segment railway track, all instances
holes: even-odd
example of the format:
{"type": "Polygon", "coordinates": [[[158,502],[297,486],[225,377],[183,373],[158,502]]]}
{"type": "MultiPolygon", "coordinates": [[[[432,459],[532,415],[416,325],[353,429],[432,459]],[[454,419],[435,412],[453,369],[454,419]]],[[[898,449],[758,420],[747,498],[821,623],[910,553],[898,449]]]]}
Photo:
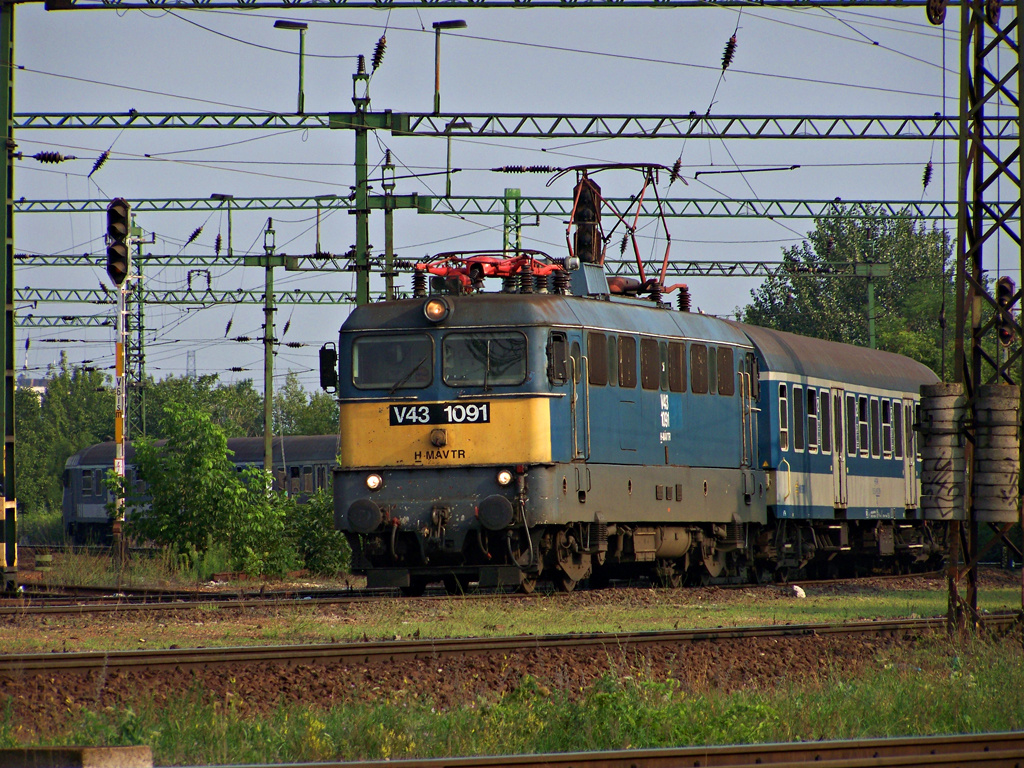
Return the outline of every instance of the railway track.
{"type": "MultiPolygon", "coordinates": [[[[688,765],[697,768],[737,768],[756,765],[770,765],[776,768],[802,768],[810,763],[831,768],[914,768],[918,766],[940,768],[1020,768],[1024,763],[1024,733],[994,733],[912,738],[869,739],[850,741],[678,748],[603,752],[423,759],[356,762],[317,763],[317,768],[681,768],[688,765]]],[[[275,764],[275,768],[309,768],[308,763],[275,764]]]]}
{"type": "MultiPolygon", "coordinates": [[[[621,651],[637,650],[646,646],[669,645],[748,638],[778,638],[836,634],[905,635],[942,631],[947,626],[944,618],[858,622],[838,625],[818,624],[681,630],[629,633],[610,633],[534,636],[452,638],[250,647],[167,649],[119,651],[17,654],[0,656],[0,676],[60,672],[128,671],[134,669],[169,669],[277,663],[294,665],[363,664],[386,661],[393,663],[460,656],[510,653],[535,650],[598,648],[621,651]]],[[[989,631],[1006,631],[1020,621],[1020,613],[989,615],[986,624],[989,631]]]]}

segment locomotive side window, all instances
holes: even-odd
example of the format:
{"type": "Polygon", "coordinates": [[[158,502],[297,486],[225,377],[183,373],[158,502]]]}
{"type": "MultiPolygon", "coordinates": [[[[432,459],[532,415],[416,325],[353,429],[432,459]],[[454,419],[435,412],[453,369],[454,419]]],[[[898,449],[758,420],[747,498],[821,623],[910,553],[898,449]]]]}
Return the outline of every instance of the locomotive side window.
{"type": "Polygon", "coordinates": [[[892,454],[892,440],[891,401],[887,399],[881,401],[882,429],[882,450],[884,458],[891,458],[892,454]]]}
{"type": "Polygon", "coordinates": [[[903,456],[903,409],[901,401],[897,400],[893,402],[894,411],[893,416],[893,424],[895,428],[894,443],[894,457],[901,460],[903,456]]]}
{"type": "Polygon", "coordinates": [[[707,372],[708,394],[716,394],[718,390],[718,359],[716,347],[707,347],[707,372]]]}
{"type": "Polygon", "coordinates": [[[588,380],[591,385],[604,386],[608,384],[608,367],[607,354],[608,348],[604,334],[591,332],[587,334],[587,354],[589,362],[588,369],[588,380]]]}
{"type": "Polygon", "coordinates": [[[793,431],[793,440],[794,450],[800,451],[804,451],[804,411],[803,388],[795,386],[793,389],[793,412],[794,416],[793,431]]]}
{"type": "Polygon", "coordinates": [[[582,354],[579,342],[573,341],[570,350],[570,365],[573,382],[577,384],[580,383],[582,374],[582,354]]]}
{"type": "Polygon", "coordinates": [[[658,390],[660,383],[660,360],[658,344],[656,340],[648,338],[642,338],[640,344],[641,385],[644,390],[658,390]]]}
{"type": "Polygon", "coordinates": [[[493,332],[453,333],[446,335],[442,343],[443,381],[450,386],[480,386],[484,387],[517,385],[525,381],[527,369],[526,336],[517,331],[493,332]]]}
{"type": "Polygon", "coordinates": [[[779,391],[779,442],[780,450],[785,451],[789,449],[789,429],[788,406],[788,399],[787,386],[784,384],[780,384],[779,391]]]}
{"type": "Polygon", "coordinates": [[[733,349],[730,347],[719,347],[717,353],[718,385],[718,391],[720,395],[732,396],[735,392],[734,360],[733,349]]]}
{"type": "Polygon", "coordinates": [[[613,334],[607,335],[607,381],[610,386],[616,386],[618,377],[618,358],[617,337],[613,334]]]}
{"type": "Polygon", "coordinates": [[[567,339],[564,332],[550,332],[547,347],[548,378],[550,383],[556,385],[562,385],[568,382],[567,363],[567,339]]]}
{"type": "Polygon", "coordinates": [[[700,344],[691,344],[690,349],[691,389],[694,394],[706,394],[708,391],[708,361],[707,346],[700,344]]]}
{"type": "Polygon", "coordinates": [[[871,455],[876,458],[881,455],[881,438],[880,419],[879,402],[877,398],[871,398],[870,403],[871,450],[871,455]]]}
{"type": "Polygon", "coordinates": [[[353,384],[360,389],[413,389],[428,387],[433,379],[433,343],[428,335],[410,335],[364,336],[354,340],[352,355],[352,368],[353,384]]]}
{"type": "Polygon", "coordinates": [[[618,373],[619,385],[622,387],[635,388],[637,383],[636,339],[630,336],[619,336],[619,369],[618,373]]]}
{"type": "Polygon", "coordinates": [[[807,445],[809,453],[817,453],[819,440],[818,427],[818,412],[817,407],[818,401],[817,392],[813,389],[809,388],[807,391],[807,445]]]}
{"type": "Polygon", "coordinates": [[[660,372],[660,389],[663,391],[668,391],[668,347],[667,342],[659,342],[660,372]]]}
{"type": "Polygon", "coordinates": [[[858,432],[857,427],[856,400],[855,395],[847,395],[845,408],[846,414],[847,452],[849,456],[856,456],[858,451],[857,440],[857,436],[858,432]]]}
{"type": "Polygon", "coordinates": [[[869,432],[868,409],[868,398],[865,396],[859,396],[858,403],[858,413],[859,443],[860,455],[865,456],[869,456],[869,432]]]}
{"type": "Polygon", "coordinates": [[[669,342],[668,347],[668,368],[669,390],[673,392],[685,392],[687,382],[686,371],[685,344],[678,342],[669,342]]]}

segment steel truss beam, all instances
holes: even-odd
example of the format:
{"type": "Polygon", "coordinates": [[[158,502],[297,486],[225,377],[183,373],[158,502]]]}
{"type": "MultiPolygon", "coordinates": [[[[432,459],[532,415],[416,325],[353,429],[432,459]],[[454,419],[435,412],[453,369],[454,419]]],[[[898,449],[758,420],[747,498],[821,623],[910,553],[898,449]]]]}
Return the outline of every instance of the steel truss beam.
{"type": "Polygon", "coordinates": [[[19,328],[90,328],[105,327],[114,328],[115,320],[113,316],[95,315],[91,316],[51,315],[35,315],[31,314],[25,315],[17,314],[15,318],[15,326],[19,328]]]}
{"type": "MultiPolygon", "coordinates": [[[[868,139],[957,140],[959,116],[913,115],[842,116],[838,115],[580,115],[453,113],[441,115],[416,113],[369,112],[365,114],[367,128],[388,130],[395,136],[478,138],[626,138],[663,139],[701,138],[764,139],[868,139]],[[449,125],[468,123],[471,127],[452,131],[449,125]]],[[[70,114],[20,113],[14,116],[16,130],[73,129],[235,128],[240,129],[355,128],[356,112],[295,115],[268,113],[145,113],[70,114]]],[[[986,138],[1016,138],[1020,129],[1015,116],[1003,115],[985,123],[986,138]]]]}
{"type": "MultiPolygon", "coordinates": [[[[256,290],[217,291],[209,290],[146,290],[144,297],[145,304],[176,304],[186,306],[203,306],[245,304],[264,305],[264,293],[256,290]]],[[[108,305],[116,305],[116,294],[114,290],[88,289],[36,289],[26,288],[15,288],[14,301],[21,304],[54,303],[70,303],[108,305]]],[[[284,305],[310,304],[315,305],[355,305],[355,293],[342,291],[310,291],[298,289],[274,293],[275,302],[284,305]]]]}
{"type": "MultiPolygon", "coordinates": [[[[860,218],[866,216],[909,217],[926,220],[955,220],[957,212],[957,201],[885,200],[785,200],[761,199],[662,198],[660,211],[658,201],[645,197],[639,214],[644,217],[665,216],[671,218],[764,218],[815,219],[829,217],[860,218]]],[[[505,198],[496,196],[456,196],[435,198],[419,196],[417,210],[421,213],[472,215],[505,215],[505,198]]],[[[354,202],[346,198],[328,199],[297,197],[234,198],[231,211],[322,210],[354,210],[354,202]]],[[[14,202],[16,213],[103,213],[108,202],[104,200],[23,200],[14,202]]],[[[134,213],[153,213],[227,210],[220,200],[184,199],[129,200],[134,213]]],[[[520,197],[522,216],[547,216],[565,219],[572,211],[572,198],[524,195],[520,197]]],[[[621,210],[627,210],[636,201],[626,198],[605,198],[621,210]]],[[[14,256],[18,263],[26,263],[32,256],[20,254],[14,256]]],[[[1000,213],[1004,206],[996,201],[994,211],[1000,213]]],[[[1008,210],[1016,201],[1004,204],[1008,210]]]]}
{"type": "MultiPolygon", "coordinates": [[[[195,0],[45,0],[46,10],[72,10],[175,9],[179,10],[233,8],[251,9],[264,8],[312,9],[337,8],[367,8],[371,9],[408,8],[422,9],[425,5],[424,0],[203,0],[199,2],[195,0]]],[[[427,5],[432,8],[523,8],[527,7],[588,8],[672,8],[717,6],[724,7],[748,7],[752,5],[791,8],[836,7],[849,7],[852,0],[757,0],[755,4],[752,0],[431,0],[427,5]]],[[[929,0],[856,0],[858,6],[868,8],[923,7],[929,0]]],[[[949,0],[949,5],[958,5],[960,0],[949,0]]]]}

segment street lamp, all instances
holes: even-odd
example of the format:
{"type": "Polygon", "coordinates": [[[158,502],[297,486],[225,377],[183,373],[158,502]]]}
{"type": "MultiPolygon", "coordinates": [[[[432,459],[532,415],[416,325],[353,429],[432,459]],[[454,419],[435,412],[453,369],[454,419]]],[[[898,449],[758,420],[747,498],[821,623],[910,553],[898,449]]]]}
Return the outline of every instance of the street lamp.
{"type": "Polygon", "coordinates": [[[445,132],[447,140],[446,179],[446,192],[445,197],[451,197],[451,135],[452,131],[471,131],[473,127],[471,122],[466,121],[452,121],[445,125],[445,132]]]}
{"type": "Polygon", "coordinates": [[[304,76],[304,39],[308,24],[303,22],[296,22],[281,20],[277,20],[274,24],[274,28],[299,31],[300,38],[299,43],[299,79],[298,102],[297,114],[304,114],[304,90],[303,86],[304,76]]]}
{"type": "Polygon", "coordinates": [[[335,194],[324,194],[315,196],[317,206],[316,223],[316,241],[315,252],[317,256],[320,256],[322,252],[321,248],[320,231],[321,209],[321,204],[326,201],[336,200],[338,196],[335,194]]]}
{"type": "Polygon", "coordinates": [[[451,20],[447,21],[432,22],[432,26],[435,31],[435,78],[434,101],[434,107],[433,111],[435,115],[440,114],[440,42],[442,30],[460,29],[468,27],[466,21],[462,20],[451,20]]]}
{"type": "Polygon", "coordinates": [[[210,195],[210,199],[220,201],[227,204],[227,254],[229,258],[233,255],[232,248],[232,215],[231,217],[233,195],[220,193],[214,193],[210,195]]]}

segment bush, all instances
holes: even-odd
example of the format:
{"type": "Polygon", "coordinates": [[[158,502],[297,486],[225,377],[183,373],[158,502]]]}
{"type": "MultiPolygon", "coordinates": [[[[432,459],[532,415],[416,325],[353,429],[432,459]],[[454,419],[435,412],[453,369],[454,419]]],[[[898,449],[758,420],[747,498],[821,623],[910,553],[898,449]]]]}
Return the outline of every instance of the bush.
{"type": "Polygon", "coordinates": [[[289,499],[289,506],[285,521],[286,534],[293,544],[306,569],[315,574],[331,576],[349,569],[351,553],[345,536],[334,528],[332,495],[328,490],[320,489],[302,504],[289,499]]]}

